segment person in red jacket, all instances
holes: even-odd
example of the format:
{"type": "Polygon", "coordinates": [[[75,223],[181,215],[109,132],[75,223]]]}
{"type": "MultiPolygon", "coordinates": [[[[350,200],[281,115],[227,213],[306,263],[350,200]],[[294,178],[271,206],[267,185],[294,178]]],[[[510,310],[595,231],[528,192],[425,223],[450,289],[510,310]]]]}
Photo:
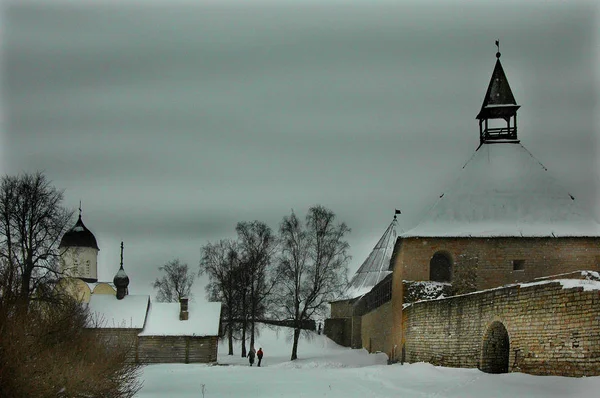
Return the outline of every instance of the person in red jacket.
{"type": "Polygon", "coordinates": [[[261,366],[261,362],[263,357],[263,353],[262,348],[263,347],[259,348],[259,349],[257,353],[258,362],[257,366],[259,367],[261,366]]]}

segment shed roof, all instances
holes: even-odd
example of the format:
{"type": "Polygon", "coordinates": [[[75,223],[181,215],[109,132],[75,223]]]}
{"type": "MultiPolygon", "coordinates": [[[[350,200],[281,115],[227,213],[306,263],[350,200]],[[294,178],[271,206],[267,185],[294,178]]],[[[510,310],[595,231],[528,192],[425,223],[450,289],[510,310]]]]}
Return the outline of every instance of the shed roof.
{"type": "Polygon", "coordinates": [[[200,303],[190,302],[188,307],[189,319],[183,321],[179,319],[180,309],[180,303],[151,303],[146,326],[139,336],[217,336],[219,333],[219,327],[221,308],[221,302],[204,302],[200,303]]]}

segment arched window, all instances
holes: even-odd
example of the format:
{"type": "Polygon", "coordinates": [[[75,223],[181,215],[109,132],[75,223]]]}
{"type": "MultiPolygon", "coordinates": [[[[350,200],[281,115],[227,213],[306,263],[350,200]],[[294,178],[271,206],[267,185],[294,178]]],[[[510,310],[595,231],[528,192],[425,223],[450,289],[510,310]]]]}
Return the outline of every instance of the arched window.
{"type": "Polygon", "coordinates": [[[440,282],[450,282],[452,275],[452,266],[450,258],[445,254],[440,252],[436,252],[433,256],[430,261],[430,280],[440,282]]]}

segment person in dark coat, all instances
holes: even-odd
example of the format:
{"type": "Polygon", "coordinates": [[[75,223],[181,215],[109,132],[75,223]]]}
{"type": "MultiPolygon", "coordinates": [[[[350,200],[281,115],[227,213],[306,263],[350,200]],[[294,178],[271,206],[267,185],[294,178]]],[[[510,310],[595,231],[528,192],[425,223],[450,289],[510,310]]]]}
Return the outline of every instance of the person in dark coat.
{"type": "Polygon", "coordinates": [[[255,356],[256,355],[254,347],[251,347],[249,352],[248,355],[250,366],[252,366],[254,362],[255,356]]]}
{"type": "Polygon", "coordinates": [[[263,357],[263,353],[262,348],[263,347],[259,348],[259,349],[257,353],[258,362],[257,366],[259,367],[261,366],[261,362],[263,357]]]}

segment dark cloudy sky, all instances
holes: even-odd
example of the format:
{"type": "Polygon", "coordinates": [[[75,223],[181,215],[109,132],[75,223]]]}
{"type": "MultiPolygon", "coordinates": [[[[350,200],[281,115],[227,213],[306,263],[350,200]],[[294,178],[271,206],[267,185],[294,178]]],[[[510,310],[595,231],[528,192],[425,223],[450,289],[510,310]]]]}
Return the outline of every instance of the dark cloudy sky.
{"type": "Polygon", "coordinates": [[[310,204],[326,205],[351,227],[351,271],[355,271],[392,219],[395,207],[401,209],[400,228],[409,230],[457,175],[478,145],[477,115],[495,63],[495,39],[499,38],[503,65],[520,108],[518,119],[520,140],[569,191],[600,216],[598,147],[600,67],[599,8],[594,2],[488,1],[473,6],[470,2],[314,1],[154,1],[52,1],[42,2],[5,1],[2,14],[2,174],[44,170],[57,187],[65,189],[65,205],[76,209],[82,200],[85,224],[96,234],[100,248],[99,277],[111,280],[119,263],[119,241],[125,241],[125,265],[132,281],[131,293],[153,293],[150,285],[162,263],[177,256],[197,270],[201,245],[234,235],[237,221],[263,220],[276,229],[281,218],[293,209],[303,216],[310,204]]]}

